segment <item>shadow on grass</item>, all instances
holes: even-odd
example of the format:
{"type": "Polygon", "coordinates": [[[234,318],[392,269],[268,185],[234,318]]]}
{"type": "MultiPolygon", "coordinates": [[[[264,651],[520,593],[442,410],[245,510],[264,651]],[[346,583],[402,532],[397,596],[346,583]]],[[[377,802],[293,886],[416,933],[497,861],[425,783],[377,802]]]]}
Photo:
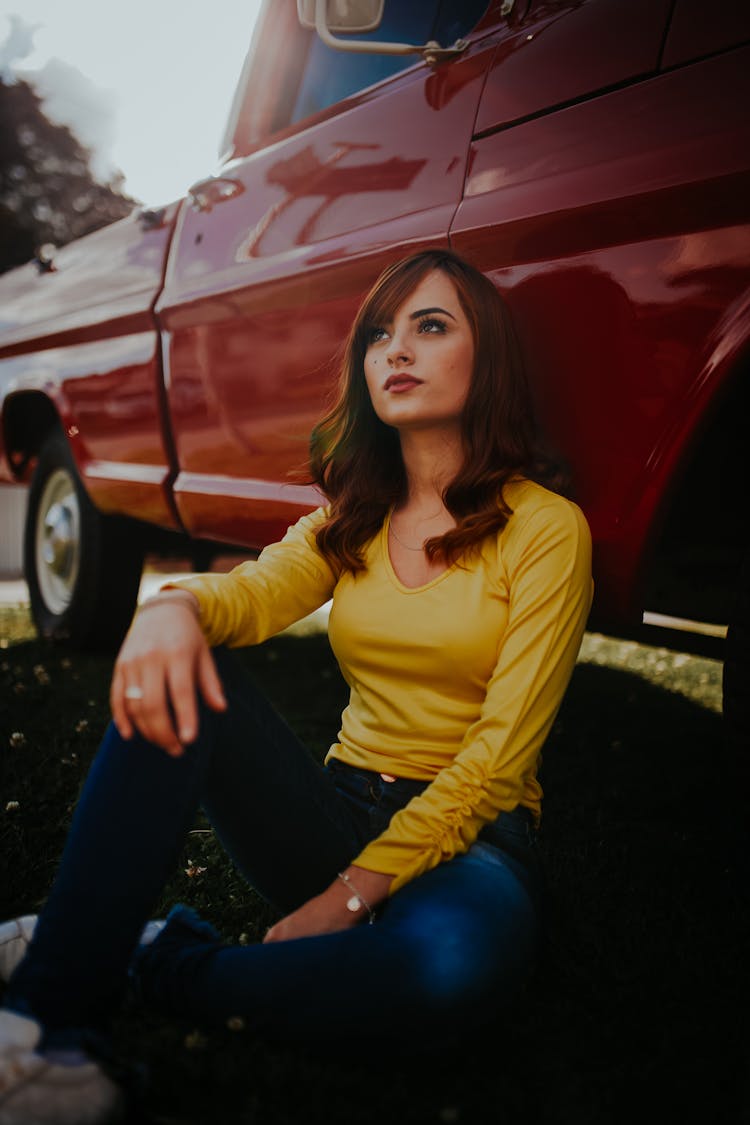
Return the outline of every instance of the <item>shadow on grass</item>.
{"type": "MultiPolygon", "coordinates": [[[[465,1049],[443,1058],[403,1054],[385,1041],[366,1059],[341,1061],[321,1043],[315,1053],[269,1046],[232,1032],[207,1031],[131,1011],[119,1020],[118,1041],[123,1053],[148,1060],[153,1078],[146,1102],[150,1120],[179,1123],[394,1122],[542,1122],[556,1125],[633,1121],[660,1111],[668,1123],[741,1121],[747,1063],[749,904],[738,889],[744,864],[726,776],[720,717],[623,670],[580,664],[544,754],[542,777],[546,792],[542,847],[549,886],[548,938],[536,976],[519,1001],[498,1015],[496,1028],[480,1035],[466,1027],[465,1049]]],[[[47,891],[78,790],[106,719],[105,704],[111,661],[75,656],[69,659],[35,642],[17,645],[3,655],[1,722],[24,739],[11,748],[3,731],[3,808],[10,797],[19,804],[0,820],[3,861],[2,916],[35,909],[47,891]]],[[[316,755],[322,756],[336,733],[345,692],[324,636],[282,637],[241,657],[316,755]]],[[[270,920],[268,909],[241,883],[201,821],[187,843],[183,864],[165,891],[163,907],[177,899],[191,903],[233,940],[258,937],[270,920]]],[[[363,969],[362,994],[350,999],[365,1009],[370,981],[363,969]]]]}

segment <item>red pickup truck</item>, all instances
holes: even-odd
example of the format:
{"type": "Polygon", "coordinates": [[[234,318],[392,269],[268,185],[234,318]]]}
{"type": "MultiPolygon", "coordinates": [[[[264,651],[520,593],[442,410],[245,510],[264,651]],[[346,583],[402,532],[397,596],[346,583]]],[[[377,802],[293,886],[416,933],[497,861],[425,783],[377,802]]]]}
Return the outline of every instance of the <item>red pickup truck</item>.
{"type": "Polygon", "coordinates": [[[647,610],[722,625],[728,621],[748,531],[745,446],[750,430],[747,370],[750,319],[750,6],[738,0],[706,6],[690,0],[388,0],[372,31],[314,29],[337,4],[268,0],[262,8],[221,146],[221,168],[164,209],[144,210],[60,250],[45,270],[31,263],[0,278],[0,479],[31,482],[26,538],[26,572],[39,631],[85,643],[123,632],[133,610],[144,551],[169,550],[174,542],[259,549],[320,499],[294,472],[305,466],[308,432],[327,402],[339,347],[363,293],[388,262],[424,245],[450,245],[480,267],[503,292],[515,316],[544,426],[573,469],[576,491],[594,532],[597,594],[593,620],[602,628],[633,631],[647,610]]]}

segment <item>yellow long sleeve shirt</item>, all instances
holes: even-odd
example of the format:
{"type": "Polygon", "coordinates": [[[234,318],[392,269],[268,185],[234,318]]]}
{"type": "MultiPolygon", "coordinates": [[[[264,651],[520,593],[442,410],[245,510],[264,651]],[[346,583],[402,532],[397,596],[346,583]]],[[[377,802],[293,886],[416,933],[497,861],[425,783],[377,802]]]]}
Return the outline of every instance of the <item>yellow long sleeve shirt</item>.
{"type": "Polygon", "coordinates": [[[302,518],[280,542],[265,549],[256,562],[242,564],[227,575],[203,575],[172,584],[190,590],[199,600],[201,625],[210,644],[246,645],[260,643],[332,598],[328,638],[351,692],[337,739],[327,755],[373,771],[431,781],[352,862],[367,869],[394,875],[391,892],[439,863],[468,850],[483,826],[520,803],[540,815],[542,791],[536,776],[539,755],[560,704],[576,660],[591,601],[591,543],[586,521],[576,505],[530,481],[507,484],[504,495],[514,513],[501,533],[484,541],[479,551],[416,589],[404,586],[393,571],[388,550],[388,519],[365,549],[366,571],[335,574],[314,540],[323,510],[302,518]]]}

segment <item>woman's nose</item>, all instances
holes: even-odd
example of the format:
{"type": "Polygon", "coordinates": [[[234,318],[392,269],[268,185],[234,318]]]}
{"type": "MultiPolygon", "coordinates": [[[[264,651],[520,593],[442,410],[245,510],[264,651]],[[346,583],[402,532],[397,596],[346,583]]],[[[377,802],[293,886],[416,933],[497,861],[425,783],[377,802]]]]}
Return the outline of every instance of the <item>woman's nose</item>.
{"type": "Polygon", "coordinates": [[[387,358],[389,365],[401,361],[409,362],[412,357],[412,351],[406,342],[400,336],[394,334],[387,348],[387,358]]]}

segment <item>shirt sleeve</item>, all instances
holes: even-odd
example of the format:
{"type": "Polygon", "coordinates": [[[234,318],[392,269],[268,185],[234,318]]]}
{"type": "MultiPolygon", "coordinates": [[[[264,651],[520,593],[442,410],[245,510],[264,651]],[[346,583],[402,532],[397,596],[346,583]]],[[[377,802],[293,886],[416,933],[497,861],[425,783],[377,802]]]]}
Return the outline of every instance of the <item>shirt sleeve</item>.
{"type": "Polygon", "coordinates": [[[256,561],[242,563],[227,574],[205,574],[164,584],[163,589],[184,589],[190,591],[199,601],[201,627],[210,645],[224,644],[235,647],[258,644],[317,609],[330,599],[337,579],[331,567],[316,545],[315,532],[328,513],[322,508],[302,518],[289,529],[282,540],[265,548],[256,561]]]}
{"type": "Polygon", "coordinates": [[[592,598],[590,533],[580,508],[560,499],[536,510],[518,527],[506,526],[501,556],[506,569],[509,592],[509,620],[478,718],[471,724],[451,765],[441,770],[429,786],[393,817],[387,829],[363,850],[352,863],[367,869],[394,875],[391,894],[417,876],[469,849],[483,826],[519,804],[525,777],[535,775],[538,756],[560,705],[576,661],[592,598]]]}

